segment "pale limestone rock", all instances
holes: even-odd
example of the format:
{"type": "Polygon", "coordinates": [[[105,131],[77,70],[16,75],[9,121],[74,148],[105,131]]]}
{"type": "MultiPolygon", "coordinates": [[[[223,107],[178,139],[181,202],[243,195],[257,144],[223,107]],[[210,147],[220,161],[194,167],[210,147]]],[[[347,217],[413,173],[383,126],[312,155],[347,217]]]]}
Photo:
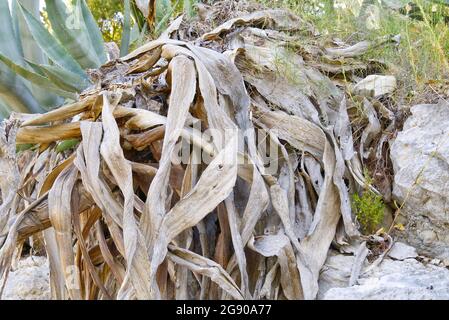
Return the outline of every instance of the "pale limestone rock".
{"type": "Polygon", "coordinates": [[[388,254],[388,256],[396,260],[404,260],[410,258],[415,258],[418,256],[417,252],[415,248],[405,244],[401,242],[395,242],[393,246],[388,254]]]}
{"type": "Polygon", "coordinates": [[[393,196],[398,204],[404,204],[397,222],[404,224],[405,230],[396,234],[399,238],[416,248],[419,254],[445,259],[449,258],[449,122],[449,104],[443,101],[437,104],[418,105],[411,108],[412,115],[408,118],[404,125],[403,131],[398,134],[391,146],[391,158],[395,174],[393,188],[393,196]]]}
{"type": "Polygon", "coordinates": [[[2,298],[6,300],[46,300],[50,299],[49,269],[46,257],[41,257],[31,256],[19,261],[17,269],[10,272],[6,283],[2,298]]]}
{"type": "Polygon", "coordinates": [[[378,97],[383,95],[392,93],[396,89],[397,85],[396,78],[393,76],[374,75],[370,75],[360,81],[355,85],[353,90],[355,94],[374,97],[378,97]]]}
{"type": "Polygon", "coordinates": [[[348,287],[351,268],[354,261],[354,256],[337,254],[333,252],[329,256],[321,272],[319,284],[320,288],[318,299],[333,300],[400,300],[423,299],[430,300],[445,299],[449,299],[449,271],[447,268],[436,266],[429,264],[425,265],[415,259],[393,260],[389,258],[385,258],[383,262],[372,270],[366,273],[363,272],[368,268],[368,263],[365,264],[357,284],[351,287],[348,287]]]}

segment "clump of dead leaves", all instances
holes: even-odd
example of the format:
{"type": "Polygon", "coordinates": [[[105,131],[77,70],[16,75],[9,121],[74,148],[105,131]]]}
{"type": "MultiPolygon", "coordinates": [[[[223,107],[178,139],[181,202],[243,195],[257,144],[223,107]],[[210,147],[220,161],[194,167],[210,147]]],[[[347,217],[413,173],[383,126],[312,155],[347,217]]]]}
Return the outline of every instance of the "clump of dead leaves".
{"type": "MultiPolygon", "coordinates": [[[[369,157],[385,156],[383,145],[394,128],[391,110],[373,97],[350,95],[348,84],[362,76],[380,70],[378,61],[363,62],[358,58],[373,46],[390,45],[391,39],[347,45],[339,42],[329,47],[320,46],[319,36],[312,26],[290,12],[282,10],[258,10],[235,16],[204,32],[198,27],[202,21],[218,20],[231,2],[225,1],[222,6],[202,7],[194,30],[185,24],[182,17],[175,20],[160,38],[147,43],[127,56],[91,71],[93,85],[79,96],[80,100],[44,114],[32,115],[15,114],[1,126],[0,278],[4,284],[15,256],[19,255],[24,241],[42,238],[50,266],[52,297],[58,299],[199,299],[223,298],[244,299],[314,299],[318,291],[318,277],[331,245],[344,246],[355,239],[361,239],[350,205],[350,195],[366,187],[363,169],[369,157]],[[189,143],[188,162],[171,163],[180,141],[189,143]],[[80,143],[70,150],[56,153],[57,144],[68,139],[79,139],[80,143]],[[35,148],[16,154],[15,144],[34,144],[35,148]],[[275,150],[276,156],[267,162],[266,148],[275,150]],[[212,132],[212,140],[201,139],[207,128],[212,132]],[[245,131],[244,145],[237,144],[245,131]],[[204,161],[200,154],[208,154],[210,161],[204,161]],[[379,124],[382,117],[387,125],[379,124]],[[357,120],[352,114],[358,110],[357,120]]],[[[363,241],[359,250],[367,250],[363,241]]]]}

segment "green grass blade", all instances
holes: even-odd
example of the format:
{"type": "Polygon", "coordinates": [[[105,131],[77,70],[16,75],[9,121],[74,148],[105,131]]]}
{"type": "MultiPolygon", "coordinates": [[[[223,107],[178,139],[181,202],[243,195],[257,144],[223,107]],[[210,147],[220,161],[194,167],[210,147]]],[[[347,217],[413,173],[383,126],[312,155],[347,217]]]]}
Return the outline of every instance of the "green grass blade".
{"type": "Polygon", "coordinates": [[[146,19],[142,13],[138,8],[134,0],[131,3],[131,9],[133,18],[136,23],[139,30],[140,31],[144,29],[145,28],[146,20],[146,19]]]}
{"type": "Polygon", "coordinates": [[[120,49],[120,56],[125,56],[128,52],[130,43],[131,35],[131,9],[130,0],[125,0],[124,21],[123,30],[120,49]]]}
{"type": "Polygon", "coordinates": [[[156,1],[156,20],[155,33],[158,34],[164,29],[166,28],[167,24],[167,23],[178,5],[180,0],[177,0],[174,6],[172,6],[172,4],[170,0],[163,0],[159,1],[156,1]]]}
{"type": "Polygon", "coordinates": [[[25,152],[23,151],[29,150],[35,148],[36,148],[39,146],[35,144],[19,144],[17,145],[16,146],[16,153],[25,152]]]}
{"type": "Polygon", "coordinates": [[[178,5],[180,1],[181,0],[177,0],[174,6],[171,6],[171,3],[167,8],[167,10],[162,11],[167,13],[159,20],[157,25],[155,29],[156,34],[159,34],[162,30],[166,28],[167,23],[172,15],[173,15],[174,11],[178,5]]]}
{"type": "Polygon", "coordinates": [[[197,1],[195,0],[183,0],[183,12],[185,12],[188,17],[192,17],[194,14],[194,5],[195,5],[197,1]]]}

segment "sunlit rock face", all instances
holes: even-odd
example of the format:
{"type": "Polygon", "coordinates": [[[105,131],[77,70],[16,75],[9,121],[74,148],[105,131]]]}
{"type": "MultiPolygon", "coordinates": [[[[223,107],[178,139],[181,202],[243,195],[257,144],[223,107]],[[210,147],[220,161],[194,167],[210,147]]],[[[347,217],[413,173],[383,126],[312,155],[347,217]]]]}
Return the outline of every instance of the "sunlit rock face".
{"type": "Polygon", "coordinates": [[[6,300],[46,300],[50,299],[49,269],[47,259],[44,257],[31,256],[19,261],[17,268],[10,272],[5,287],[2,298],[6,300]]]}
{"type": "Polygon", "coordinates": [[[430,263],[424,264],[413,258],[407,258],[403,260],[395,260],[387,256],[380,265],[367,272],[369,264],[365,262],[361,275],[357,282],[354,286],[348,286],[352,267],[354,262],[354,256],[334,253],[330,254],[321,272],[320,279],[320,291],[317,298],[327,300],[429,300],[449,299],[449,270],[442,266],[437,266],[430,263]]]}
{"type": "Polygon", "coordinates": [[[405,225],[405,230],[397,232],[396,236],[404,240],[417,249],[418,253],[444,259],[449,257],[449,104],[444,102],[432,105],[418,105],[411,108],[412,115],[407,119],[402,132],[398,134],[391,146],[391,158],[395,173],[393,191],[393,195],[398,204],[404,205],[396,222],[405,225]]]}

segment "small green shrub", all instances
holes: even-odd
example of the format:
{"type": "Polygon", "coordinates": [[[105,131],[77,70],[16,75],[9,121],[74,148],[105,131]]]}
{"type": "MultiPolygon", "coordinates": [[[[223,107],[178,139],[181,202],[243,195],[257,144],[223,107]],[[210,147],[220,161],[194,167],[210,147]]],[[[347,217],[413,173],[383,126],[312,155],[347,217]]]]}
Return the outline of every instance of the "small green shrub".
{"type": "Polygon", "coordinates": [[[383,220],[384,216],[384,210],[385,206],[383,202],[382,197],[376,194],[370,190],[366,188],[360,197],[357,193],[352,196],[352,207],[356,216],[362,227],[364,233],[374,233],[379,225],[383,220]]]}

